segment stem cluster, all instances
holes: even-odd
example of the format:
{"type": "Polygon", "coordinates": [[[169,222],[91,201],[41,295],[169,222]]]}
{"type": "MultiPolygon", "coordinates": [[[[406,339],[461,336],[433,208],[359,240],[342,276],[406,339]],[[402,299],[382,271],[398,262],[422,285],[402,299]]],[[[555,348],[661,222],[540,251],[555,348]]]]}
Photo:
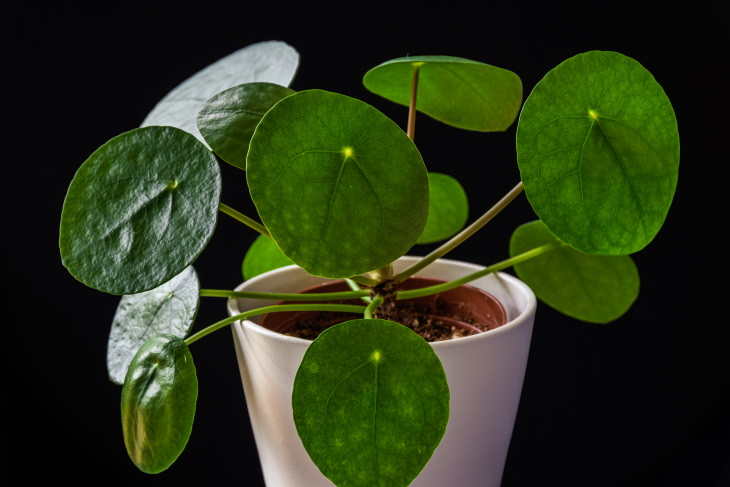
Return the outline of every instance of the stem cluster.
{"type": "MultiPolygon", "coordinates": [[[[367,306],[324,304],[290,304],[266,306],[230,317],[213,324],[188,338],[185,343],[191,344],[206,335],[236,321],[267,313],[285,311],[341,311],[363,313],[365,318],[372,318],[375,311],[383,302],[383,297],[378,295],[371,299],[369,289],[360,289],[360,285],[372,288],[385,281],[389,281],[397,285],[446,255],[481,229],[525,190],[521,180],[495,204],[466,228],[411,266],[394,275],[392,265],[381,268],[366,275],[354,276],[347,280],[352,290],[343,292],[303,294],[243,292],[223,290],[200,290],[201,297],[247,298],[294,301],[299,302],[340,300],[344,299],[361,298],[367,306]]],[[[397,300],[410,299],[447,291],[488,275],[505,269],[553,250],[563,244],[559,242],[553,242],[504,260],[482,270],[446,283],[414,290],[401,291],[397,295],[397,300]]],[[[419,71],[420,66],[416,66],[413,75],[407,126],[407,136],[414,141],[419,71]]],[[[222,203],[219,207],[221,211],[265,236],[271,237],[264,225],[222,203]]]]}

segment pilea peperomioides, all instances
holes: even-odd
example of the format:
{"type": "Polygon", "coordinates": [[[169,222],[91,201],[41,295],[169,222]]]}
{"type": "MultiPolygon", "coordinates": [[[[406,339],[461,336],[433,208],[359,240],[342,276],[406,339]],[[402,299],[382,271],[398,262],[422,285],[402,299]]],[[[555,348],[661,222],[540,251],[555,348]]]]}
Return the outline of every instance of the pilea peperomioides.
{"type": "MultiPolygon", "coordinates": [[[[331,327],[311,344],[297,374],[292,403],[298,432],[311,457],[323,473],[338,485],[408,485],[425,466],[446,430],[450,390],[438,359],[422,337],[400,324],[376,318],[382,297],[370,291],[385,282],[396,286],[471,237],[523,191],[538,218],[517,226],[509,241],[509,256],[480,272],[438,288],[456,287],[482,275],[511,267],[545,303],[576,319],[598,323],[612,322],[626,312],[638,296],[639,276],[630,254],[641,250],[659,233],[672,201],[678,177],[679,137],[672,105],[659,84],[637,61],[616,52],[591,51],[571,57],[547,73],[523,103],[522,84],[516,73],[475,61],[446,56],[415,56],[390,60],[366,72],[362,81],[367,89],[385,99],[409,107],[405,130],[372,106],[354,98],[322,90],[295,91],[288,88],[299,58],[279,43],[262,43],[245,49],[196,76],[157,106],[147,123],[106,142],[83,163],[70,184],[62,211],[59,243],[63,263],[74,277],[94,289],[122,296],[110,333],[108,361],[110,379],[123,385],[122,404],[125,444],[133,462],[144,472],[162,472],[174,462],[187,444],[196,410],[197,380],[189,345],[208,334],[249,316],[293,309],[344,310],[362,313],[362,318],[331,327]],[[234,291],[201,289],[193,265],[213,235],[219,212],[235,218],[259,234],[243,260],[243,279],[292,263],[313,275],[347,280],[353,289],[330,298],[361,298],[361,305],[311,304],[312,296],[271,294],[269,299],[300,302],[263,308],[221,320],[190,335],[201,297],[233,297],[234,291]],[[479,218],[467,225],[468,199],[460,184],[449,175],[429,171],[414,142],[415,116],[419,111],[452,127],[474,131],[504,131],[518,118],[516,152],[521,181],[479,218]],[[221,202],[221,161],[244,171],[248,189],[258,217],[244,215],[221,202]],[[390,264],[420,243],[443,243],[412,267],[394,275],[390,264]],[[263,62],[273,74],[263,80],[252,75],[263,62]],[[234,64],[240,69],[222,82],[220,75],[234,64]],[[191,92],[209,101],[189,106],[191,92]]],[[[437,291],[428,287],[409,296],[437,291]]]]}

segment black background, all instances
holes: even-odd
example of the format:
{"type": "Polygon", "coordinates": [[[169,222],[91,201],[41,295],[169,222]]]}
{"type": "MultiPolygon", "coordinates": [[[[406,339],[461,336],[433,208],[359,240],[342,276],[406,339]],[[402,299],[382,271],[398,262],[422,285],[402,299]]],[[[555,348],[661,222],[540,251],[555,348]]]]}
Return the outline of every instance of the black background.
{"type": "MultiPolygon", "coordinates": [[[[465,57],[513,70],[522,77],[526,95],[547,70],[574,54],[592,49],[617,50],[638,60],[654,74],[672,101],[679,121],[682,152],[679,187],[665,226],[652,244],[635,257],[643,280],[637,304],[620,321],[604,326],[576,323],[543,306],[539,308],[525,387],[502,486],[730,486],[730,362],[723,334],[728,325],[725,242],[720,230],[726,225],[728,36],[719,5],[688,2],[680,7],[643,8],[642,3],[576,2],[471,7],[448,1],[435,7],[359,4],[251,7],[243,2],[161,5],[125,3],[115,7],[17,7],[4,10],[1,31],[3,102],[2,231],[3,315],[0,342],[0,486],[38,485],[63,480],[92,482],[98,485],[263,485],[229,332],[221,331],[199,342],[192,348],[200,380],[197,420],[187,449],[168,471],[152,477],[136,470],[124,452],[119,421],[119,388],[106,379],[106,338],[118,298],[100,294],[76,282],[61,265],[57,247],[58,222],[65,191],[76,169],[97,147],[115,135],[138,126],[157,101],[188,76],[237,49],[258,41],[283,40],[299,50],[302,61],[292,89],[322,88],[365,99],[404,125],[406,109],[392,106],[365,91],[359,80],[366,70],[386,60],[407,55],[442,54],[465,57]]],[[[514,126],[504,134],[466,134],[420,117],[415,137],[429,168],[459,177],[470,196],[474,216],[488,207],[519,180],[514,155],[514,126]]],[[[216,235],[196,265],[203,288],[234,287],[240,280],[240,260],[254,233],[222,216],[216,235]]],[[[488,264],[504,258],[510,229],[534,217],[523,196],[490,225],[495,233],[481,234],[449,257],[488,264]]],[[[240,172],[224,166],[224,202],[251,213],[240,172]]],[[[225,317],[224,302],[204,299],[196,328],[225,317]]]]}

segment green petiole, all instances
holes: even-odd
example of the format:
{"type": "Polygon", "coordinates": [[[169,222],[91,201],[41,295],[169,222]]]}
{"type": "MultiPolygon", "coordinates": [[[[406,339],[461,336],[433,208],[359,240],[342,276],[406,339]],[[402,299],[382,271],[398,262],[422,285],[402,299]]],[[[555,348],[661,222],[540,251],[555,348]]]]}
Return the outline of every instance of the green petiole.
{"type": "Polygon", "coordinates": [[[396,275],[393,279],[397,282],[401,282],[412,276],[436,260],[442,257],[472,236],[498,214],[521,193],[525,189],[521,181],[491,208],[475,221],[455,236],[425,257],[418,262],[396,275]]]}
{"type": "Polygon", "coordinates": [[[253,299],[267,299],[285,301],[301,301],[305,302],[318,301],[326,301],[350,299],[355,299],[369,296],[370,292],[368,289],[327,293],[312,293],[308,294],[282,293],[250,292],[214,289],[200,289],[200,297],[244,298],[253,299]]]}
{"type": "Polygon", "coordinates": [[[225,204],[221,202],[219,204],[219,211],[227,215],[244,224],[263,235],[270,237],[270,235],[268,231],[264,225],[241,213],[225,204]]]}
{"type": "Polygon", "coordinates": [[[504,260],[496,264],[489,266],[482,270],[454,280],[441,284],[418,289],[398,292],[397,297],[398,300],[408,299],[431,295],[453,289],[485,276],[505,269],[530,259],[551,251],[561,246],[566,245],[562,242],[552,242],[513,257],[504,260]]]}
{"type": "Polygon", "coordinates": [[[377,308],[383,303],[384,299],[381,295],[376,295],[372,300],[365,310],[364,314],[364,318],[368,319],[372,319],[374,313],[377,308]]]}
{"type": "Polygon", "coordinates": [[[185,342],[188,346],[211,333],[231,324],[236,321],[247,319],[251,317],[273,312],[294,311],[323,311],[346,312],[364,314],[366,309],[364,306],[350,305],[326,304],[291,304],[287,305],[275,305],[258,308],[226,318],[215,323],[187,338],[185,342]]]}

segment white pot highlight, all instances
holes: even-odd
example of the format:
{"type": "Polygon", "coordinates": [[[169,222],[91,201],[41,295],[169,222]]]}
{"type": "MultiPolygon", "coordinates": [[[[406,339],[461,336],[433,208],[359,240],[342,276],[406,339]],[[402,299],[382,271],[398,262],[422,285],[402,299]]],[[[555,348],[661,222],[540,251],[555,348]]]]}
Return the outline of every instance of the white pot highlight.
{"type": "MultiPolygon", "coordinates": [[[[472,281],[471,285],[485,290],[501,301],[508,315],[508,322],[497,329],[471,336],[432,344],[443,365],[448,380],[451,396],[449,423],[444,438],[426,467],[411,485],[415,487],[499,487],[501,480],[524,380],[537,300],[529,287],[509,274],[497,273],[472,281]]],[[[276,333],[260,326],[253,320],[233,323],[232,329],[248,410],[267,487],[305,487],[334,486],[311,461],[296,432],[291,405],[291,395],[295,376],[309,341],[276,333]]],[[[307,274],[295,265],[258,276],[240,285],[238,291],[293,293],[325,281],[307,274]]],[[[481,270],[482,266],[441,258],[420,272],[420,276],[451,280],[481,270]]],[[[232,299],[228,302],[229,315],[272,304],[270,300],[232,299]]],[[[395,263],[395,272],[405,269],[418,258],[404,256],[395,263]]]]}

